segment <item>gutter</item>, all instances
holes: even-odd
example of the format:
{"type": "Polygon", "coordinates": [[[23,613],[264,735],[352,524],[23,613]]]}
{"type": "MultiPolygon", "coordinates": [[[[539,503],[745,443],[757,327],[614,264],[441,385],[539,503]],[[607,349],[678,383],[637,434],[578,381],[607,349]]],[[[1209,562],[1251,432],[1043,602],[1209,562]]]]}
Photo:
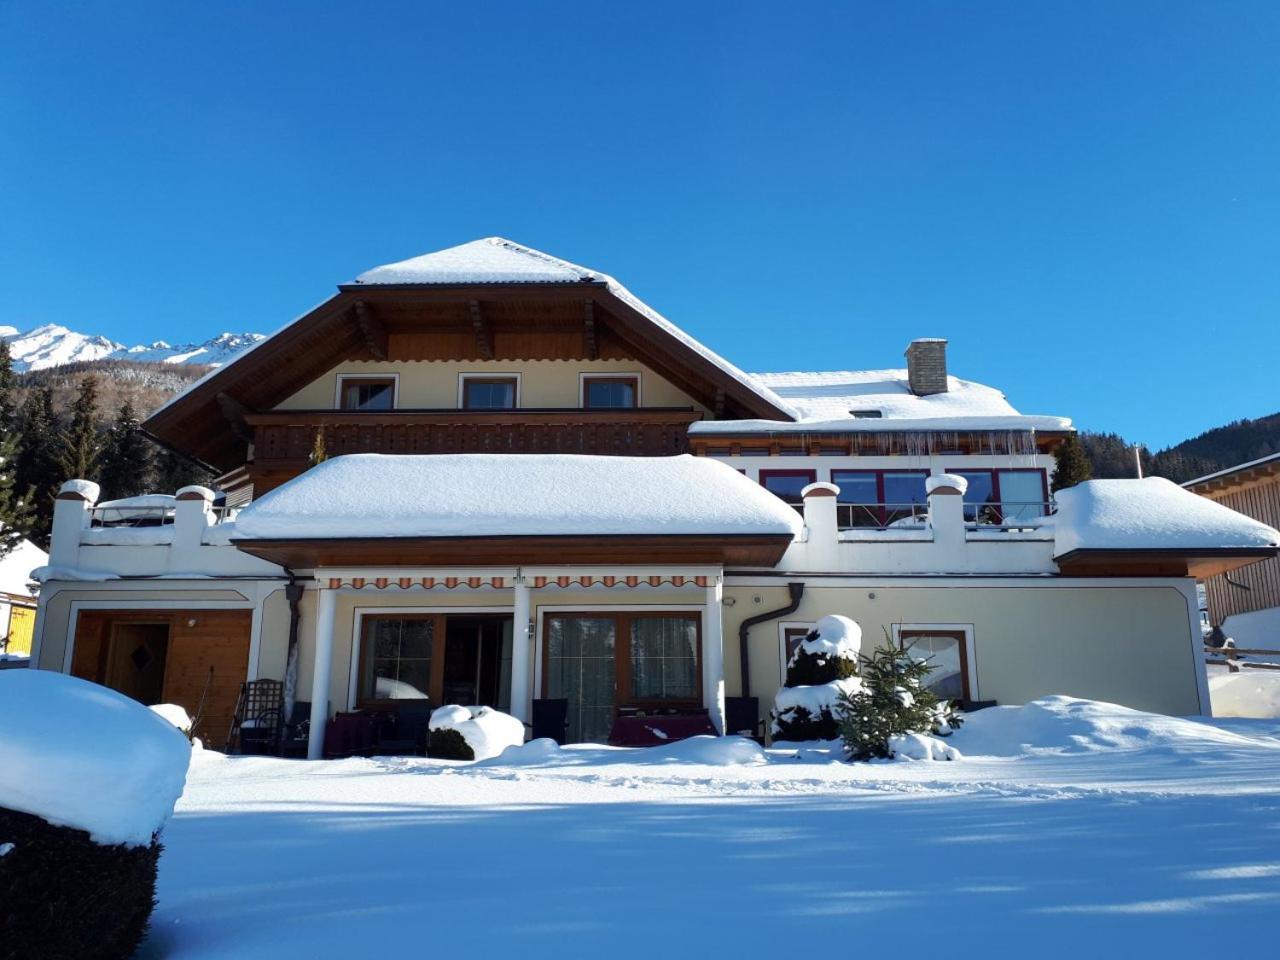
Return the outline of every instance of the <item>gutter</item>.
{"type": "Polygon", "coordinates": [[[781,608],[755,615],[742,621],[739,627],[740,661],[742,696],[750,696],[750,659],[748,645],[748,634],[750,627],[763,622],[780,618],[797,610],[800,605],[805,589],[805,582],[788,582],[787,587],[791,598],[789,604],[781,608]]]}

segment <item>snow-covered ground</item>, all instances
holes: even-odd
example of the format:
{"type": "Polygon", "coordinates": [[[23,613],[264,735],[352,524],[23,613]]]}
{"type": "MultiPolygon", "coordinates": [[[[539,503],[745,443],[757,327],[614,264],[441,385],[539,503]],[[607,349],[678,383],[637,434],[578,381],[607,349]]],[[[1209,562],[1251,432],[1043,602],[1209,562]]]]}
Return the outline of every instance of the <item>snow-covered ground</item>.
{"type": "Polygon", "coordinates": [[[1172,720],[1089,702],[1058,699],[976,714],[949,742],[965,755],[958,761],[846,765],[823,751],[762,751],[740,738],[689,741],[647,751],[535,744],[479,765],[392,758],[307,763],[196,752],[184,797],[165,832],[158,907],[143,958],[361,957],[378,954],[484,957],[891,956],[975,950],[993,956],[1200,956],[1229,947],[1236,956],[1273,954],[1280,914],[1280,722],[1172,720]]]}

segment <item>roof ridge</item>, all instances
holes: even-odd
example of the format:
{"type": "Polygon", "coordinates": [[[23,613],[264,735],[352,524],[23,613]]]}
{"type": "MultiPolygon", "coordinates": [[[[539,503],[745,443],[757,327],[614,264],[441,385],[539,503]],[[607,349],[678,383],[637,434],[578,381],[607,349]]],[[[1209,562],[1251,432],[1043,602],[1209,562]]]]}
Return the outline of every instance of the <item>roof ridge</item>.
{"type": "Polygon", "coordinates": [[[583,275],[581,279],[598,279],[602,276],[592,269],[563,259],[509,239],[498,236],[492,236],[483,239],[488,243],[553,265],[569,269],[583,275]]]}

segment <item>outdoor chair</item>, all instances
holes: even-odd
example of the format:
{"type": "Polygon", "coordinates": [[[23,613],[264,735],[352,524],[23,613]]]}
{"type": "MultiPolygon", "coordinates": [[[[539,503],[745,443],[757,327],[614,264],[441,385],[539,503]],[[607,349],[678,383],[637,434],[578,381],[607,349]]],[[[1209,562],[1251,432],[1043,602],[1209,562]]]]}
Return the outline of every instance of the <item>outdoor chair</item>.
{"type": "Polygon", "coordinates": [[[433,709],[430,699],[415,699],[398,702],[394,709],[381,714],[375,727],[374,753],[384,755],[424,755],[426,747],[429,722],[433,709]]]}
{"type": "Polygon", "coordinates": [[[568,699],[534,699],[532,705],[532,714],[531,735],[532,739],[548,738],[563,746],[566,741],[568,722],[568,699]]]}
{"type": "Polygon", "coordinates": [[[279,755],[284,757],[299,756],[306,756],[309,747],[311,702],[307,701],[295,701],[291,715],[282,726],[278,748],[279,755]]]}
{"type": "Polygon", "coordinates": [[[759,699],[755,697],[725,697],[725,733],[731,735],[742,735],[763,742],[763,724],[759,712],[759,699]]]}

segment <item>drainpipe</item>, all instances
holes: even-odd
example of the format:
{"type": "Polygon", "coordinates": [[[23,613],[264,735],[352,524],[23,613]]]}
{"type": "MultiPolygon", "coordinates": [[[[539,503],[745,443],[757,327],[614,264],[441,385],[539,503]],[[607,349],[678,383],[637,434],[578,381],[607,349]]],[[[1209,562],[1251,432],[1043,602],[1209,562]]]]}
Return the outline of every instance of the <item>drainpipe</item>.
{"type": "Polygon", "coordinates": [[[291,720],[296,697],[297,665],[297,652],[300,616],[299,604],[304,592],[304,586],[297,581],[296,574],[287,567],[283,567],[289,579],[284,591],[290,612],[289,638],[284,681],[284,697],[285,723],[291,720]]]}
{"type": "Polygon", "coordinates": [[[763,622],[780,618],[797,610],[804,594],[805,586],[804,582],[793,582],[786,584],[791,598],[787,606],[753,616],[742,621],[739,627],[740,659],[740,667],[743,697],[750,696],[750,660],[748,646],[748,634],[750,627],[763,622]]]}

